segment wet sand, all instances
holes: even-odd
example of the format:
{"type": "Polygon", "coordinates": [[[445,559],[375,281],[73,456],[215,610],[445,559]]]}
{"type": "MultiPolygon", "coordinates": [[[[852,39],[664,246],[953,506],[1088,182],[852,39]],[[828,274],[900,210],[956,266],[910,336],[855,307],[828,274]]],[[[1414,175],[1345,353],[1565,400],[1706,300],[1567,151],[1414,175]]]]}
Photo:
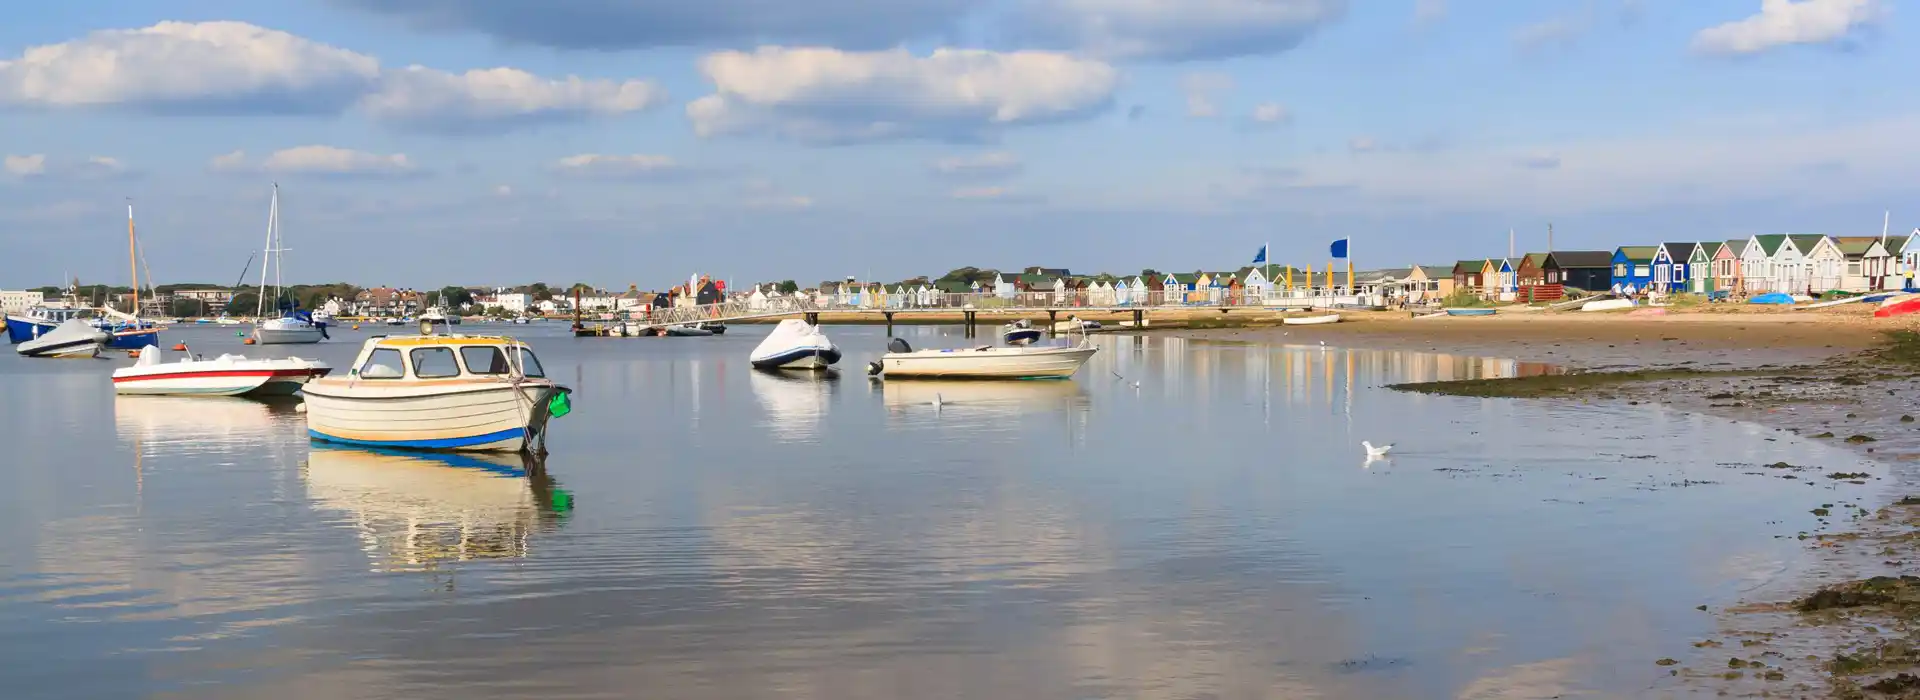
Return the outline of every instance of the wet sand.
{"type": "MultiPolygon", "coordinates": [[[[1920,493],[1910,464],[1920,460],[1920,404],[1920,319],[1874,319],[1865,305],[1812,311],[1721,309],[1658,316],[1533,312],[1484,317],[1414,319],[1403,313],[1345,314],[1342,324],[1181,331],[1190,336],[1442,352],[1554,363],[1576,374],[1568,377],[1485,381],[1413,390],[1586,403],[1654,404],[1772,427],[1845,446],[1887,463],[1898,493],[1920,493]]],[[[1672,675],[1690,691],[1739,697],[1920,698],[1920,579],[1871,579],[1909,573],[1920,559],[1920,500],[1867,504],[1845,494],[1846,480],[1830,478],[1816,465],[1779,465],[1751,477],[1814,480],[1823,487],[1809,497],[1834,514],[1827,527],[1801,536],[1821,564],[1803,578],[1768,589],[1764,597],[1719,613],[1725,634],[1692,642],[1701,652],[1688,660],[1649,660],[1649,678],[1672,675]],[[1827,606],[1806,603],[1817,595],[1843,604],[1827,606]]]]}

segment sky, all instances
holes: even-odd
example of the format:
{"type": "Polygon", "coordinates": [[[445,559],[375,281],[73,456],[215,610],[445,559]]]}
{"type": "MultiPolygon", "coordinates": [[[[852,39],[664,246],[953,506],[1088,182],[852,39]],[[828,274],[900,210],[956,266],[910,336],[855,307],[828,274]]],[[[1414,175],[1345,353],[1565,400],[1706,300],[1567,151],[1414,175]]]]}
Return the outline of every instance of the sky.
{"type": "Polygon", "coordinates": [[[1790,232],[1877,236],[1888,211],[1896,234],[1920,224],[1920,97],[1908,84],[1920,47],[1898,40],[1920,17],[1888,0],[493,0],[76,0],[9,7],[0,42],[0,288],[127,280],[126,205],[130,200],[153,281],[231,283],[263,245],[270,193],[279,184],[287,282],[421,287],[585,282],[606,288],[663,287],[696,273],[732,280],[900,279],[962,267],[1067,267],[1079,272],[1238,268],[1269,244],[1274,262],[1324,266],[1330,239],[1350,237],[1359,268],[1431,264],[1506,254],[1510,230],[1520,250],[1577,249],[1790,232]]]}

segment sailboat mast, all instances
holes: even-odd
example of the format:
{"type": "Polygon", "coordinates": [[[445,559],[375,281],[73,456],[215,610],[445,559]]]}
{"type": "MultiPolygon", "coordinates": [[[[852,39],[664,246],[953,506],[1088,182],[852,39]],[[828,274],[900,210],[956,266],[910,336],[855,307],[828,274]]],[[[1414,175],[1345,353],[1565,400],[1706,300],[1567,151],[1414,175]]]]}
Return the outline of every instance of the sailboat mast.
{"type": "Polygon", "coordinates": [[[128,225],[129,259],[132,283],[131,298],[132,299],[130,313],[137,318],[139,311],[139,299],[140,281],[137,260],[133,206],[129,199],[128,206],[128,225]]]}
{"type": "MultiPolygon", "coordinates": [[[[277,183],[274,183],[265,243],[263,254],[269,256],[273,255],[274,239],[274,227],[277,216],[277,183]]],[[[266,301],[266,289],[268,269],[268,265],[263,261],[261,277],[257,302],[256,319],[264,316],[264,309],[266,301]]]]}

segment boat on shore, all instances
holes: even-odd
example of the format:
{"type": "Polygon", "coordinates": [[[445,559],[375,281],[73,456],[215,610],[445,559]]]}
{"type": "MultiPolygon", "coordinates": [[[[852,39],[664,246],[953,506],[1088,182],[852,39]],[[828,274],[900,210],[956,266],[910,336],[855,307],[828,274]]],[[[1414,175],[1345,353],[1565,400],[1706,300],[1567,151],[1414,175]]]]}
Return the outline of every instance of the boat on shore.
{"type": "Polygon", "coordinates": [[[1903,299],[1895,300],[1888,300],[1893,302],[1876,309],[1873,315],[1877,318],[1888,318],[1920,312],[1920,296],[1910,296],[1903,299]]]}
{"type": "Polygon", "coordinates": [[[750,355],[749,360],[753,367],[761,369],[826,369],[841,360],[841,353],[818,327],[799,319],[784,319],[778,324],[750,355]]]}
{"type": "Polygon", "coordinates": [[[1002,343],[1011,346],[1021,346],[1030,345],[1041,340],[1043,336],[1043,330],[1036,328],[1028,319],[1018,319],[1002,327],[1002,343]]]}
{"type": "Polygon", "coordinates": [[[1327,314],[1319,316],[1291,317],[1285,317],[1280,320],[1283,325],[1318,325],[1336,323],[1341,320],[1340,314],[1327,314]]]}
{"type": "Polygon", "coordinates": [[[1488,308],[1447,308],[1443,309],[1444,313],[1450,316],[1487,316],[1494,315],[1497,310],[1488,308]]]}
{"type": "Polygon", "coordinates": [[[176,362],[166,363],[160,347],[148,346],[141,350],[139,360],[132,366],[118,369],[111,373],[115,394],[128,395],[214,396],[292,396],[311,380],[327,375],[332,368],[323,362],[295,357],[282,359],[250,359],[243,356],[223,354],[213,359],[200,359],[189,351],[176,362]]]}
{"type": "Polygon", "coordinates": [[[311,381],[303,389],[310,438],[323,441],[364,447],[425,450],[533,452],[544,453],[548,422],[570,411],[569,389],[550,380],[529,345],[501,336],[411,335],[367,339],[345,377],[332,375],[311,381]]]}
{"type": "Polygon", "coordinates": [[[1065,378],[1071,376],[1097,352],[1097,348],[1085,342],[1071,346],[1021,347],[914,350],[903,339],[895,338],[889,344],[890,351],[869,366],[869,373],[887,378],[1010,379],[1065,378]]]}
{"type": "Polygon", "coordinates": [[[1605,299],[1586,302],[1579,307],[1579,311],[1586,312],[1594,312],[1627,309],[1632,309],[1637,305],[1633,299],[1618,298],[1616,299],[1605,299]]]}
{"type": "Polygon", "coordinates": [[[72,318],[63,322],[53,330],[18,345],[15,349],[19,355],[26,357],[71,359],[96,357],[110,339],[110,335],[85,319],[72,318]]]}

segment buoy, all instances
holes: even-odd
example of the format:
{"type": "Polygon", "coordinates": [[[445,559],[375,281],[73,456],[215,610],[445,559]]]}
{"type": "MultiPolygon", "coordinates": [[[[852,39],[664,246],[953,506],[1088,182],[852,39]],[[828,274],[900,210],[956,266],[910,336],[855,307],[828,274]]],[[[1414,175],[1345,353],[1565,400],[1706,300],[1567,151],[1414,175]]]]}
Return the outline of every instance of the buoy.
{"type": "Polygon", "coordinates": [[[236,331],[235,333],[235,337],[243,337],[246,335],[244,331],[236,331]]]}
{"type": "Polygon", "coordinates": [[[351,326],[352,330],[360,330],[360,325],[356,323],[351,326]]]}
{"type": "Polygon", "coordinates": [[[140,357],[141,351],[136,349],[127,351],[127,356],[131,358],[136,358],[140,357]]]}
{"type": "Polygon", "coordinates": [[[256,341],[252,338],[245,338],[242,345],[254,345],[256,341]]]}
{"type": "Polygon", "coordinates": [[[183,343],[177,343],[173,346],[172,350],[177,351],[187,351],[187,346],[183,343]]]}

